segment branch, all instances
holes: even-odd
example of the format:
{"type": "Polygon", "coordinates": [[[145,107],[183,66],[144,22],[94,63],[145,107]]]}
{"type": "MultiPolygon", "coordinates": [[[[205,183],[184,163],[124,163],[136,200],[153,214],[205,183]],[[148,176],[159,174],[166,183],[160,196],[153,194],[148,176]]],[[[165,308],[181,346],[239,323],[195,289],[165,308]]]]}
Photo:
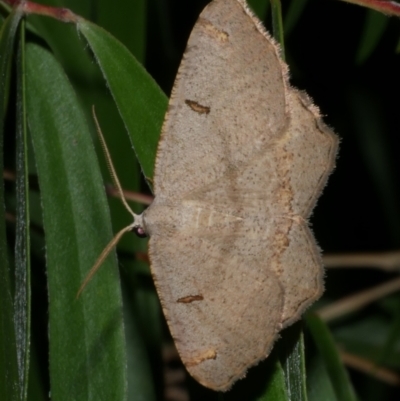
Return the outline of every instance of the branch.
{"type": "Polygon", "coordinates": [[[343,351],[339,351],[340,356],[342,360],[347,366],[362,372],[382,381],[390,385],[396,386],[400,386],[400,376],[395,372],[386,368],[378,366],[370,360],[360,357],[360,356],[343,351]]]}
{"type": "Polygon", "coordinates": [[[330,268],[377,268],[388,271],[393,271],[400,270],[400,251],[389,251],[391,252],[371,253],[328,254],[323,256],[323,262],[325,267],[330,268]]]}
{"type": "Polygon", "coordinates": [[[81,17],[75,14],[70,10],[66,8],[62,8],[54,7],[43,5],[28,1],[22,0],[3,0],[3,2],[13,7],[18,7],[25,15],[32,14],[41,15],[50,17],[66,23],[77,23],[81,17]]]}
{"type": "Polygon", "coordinates": [[[354,312],[375,301],[385,296],[397,291],[400,291],[400,278],[397,278],[372,288],[341,299],[327,306],[323,307],[316,311],[319,317],[326,322],[340,317],[349,313],[354,312]]]}
{"type": "Polygon", "coordinates": [[[341,0],[347,2],[369,8],[382,13],[389,16],[400,16],[400,4],[396,2],[392,1],[382,0],[341,0]]]}

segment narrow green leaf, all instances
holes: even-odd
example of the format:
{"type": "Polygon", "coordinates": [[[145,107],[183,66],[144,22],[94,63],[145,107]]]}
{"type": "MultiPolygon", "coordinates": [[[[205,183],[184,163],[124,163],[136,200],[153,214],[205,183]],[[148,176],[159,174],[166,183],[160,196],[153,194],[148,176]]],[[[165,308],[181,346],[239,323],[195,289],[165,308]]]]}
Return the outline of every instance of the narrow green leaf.
{"type": "Polygon", "coordinates": [[[393,320],[389,319],[387,315],[378,310],[375,317],[372,313],[367,315],[362,319],[357,319],[354,323],[349,322],[341,327],[336,328],[333,332],[336,340],[350,353],[356,354],[372,361],[379,365],[383,364],[387,367],[400,370],[400,319],[397,315],[393,320]]]}
{"type": "MultiPolygon", "coordinates": [[[[67,73],[73,82],[79,82],[86,92],[94,89],[94,75],[95,67],[81,45],[81,41],[76,33],[76,27],[71,24],[65,24],[52,18],[47,18],[32,14],[28,16],[28,22],[45,41],[49,45],[58,61],[63,65],[63,68],[67,73]]],[[[64,7],[69,8],[78,15],[89,17],[94,7],[94,3],[80,0],[46,0],[46,5],[57,7],[64,7]]]]}
{"type": "MultiPolygon", "coordinates": [[[[149,299],[144,300],[147,302],[141,302],[138,298],[140,291],[129,278],[127,274],[123,276],[124,288],[124,306],[125,324],[127,343],[128,367],[128,400],[137,401],[135,400],[151,401],[156,400],[156,395],[150,363],[146,345],[149,341],[151,336],[155,335],[154,326],[147,327],[150,332],[150,336],[145,336],[141,326],[142,315],[138,312],[146,313],[143,309],[137,310],[143,306],[148,310],[150,305],[149,299]]],[[[151,344],[153,353],[159,346],[161,340],[159,337],[157,344],[151,344]]],[[[151,322],[151,312],[146,318],[151,322]]],[[[156,299],[156,295],[153,291],[150,295],[156,299]]],[[[160,321],[158,315],[156,321],[160,321]]]]}
{"type": "Polygon", "coordinates": [[[21,25],[21,38],[18,51],[17,70],[17,119],[16,142],[16,229],[15,252],[15,287],[14,302],[15,324],[19,378],[20,400],[25,400],[27,396],[29,364],[30,342],[30,312],[31,308],[30,285],[30,237],[29,228],[30,224],[29,207],[28,161],[25,90],[25,40],[24,42],[25,29],[24,22],[21,25]]]}
{"type": "Polygon", "coordinates": [[[2,124],[0,129],[3,130],[4,116],[7,105],[8,93],[10,74],[11,60],[13,53],[13,47],[17,29],[22,16],[21,12],[16,8],[9,16],[3,24],[0,33],[0,71],[1,75],[0,78],[0,114],[2,124]]]}
{"type": "Polygon", "coordinates": [[[123,43],[136,58],[140,62],[143,64],[145,59],[146,44],[147,0],[124,1],[118,2],[118,10],[116,10],[115,3],[105,0],[100,0],[96,2],[98,11],[96,20],[97,24],[101,26],[108,31],[113,33],[117,39],[123,43]]]}
{"type": "Polygon", "coordinates": [[[298,322],[285,330],[279,343],[280,357],[284,373],[288,396],[291,401],[307,401],[306,378],[304,347],[304,342],[302,328],[302,322],[298,322]]]}
{"type": "MultiPolygon", "coordinates": [[[[0,187],[0,291],[1,295],[0,310],[0,389],[2,396],[7,400],[18,400],[20,392],[15,332],[14,320],[13,291],[10,276],[6,231],[4,201],[4,186],[2,181],[0,187]]],[[[22,15],[17,11],[13,11],[3,24],[0,33],[0,173],[3,178],[3,141],[5,114],[7,105],[8,93],[10,82],[10,68],[14,42],[18,26],[22,15]]]]}
{"type": "MultiPolygon", "coordinates": [[[[85,110],[91,130],[95,132],[92,116],[92,105],[96,107],[96,112],[121,183],[124,189],[138,191],[141,180],[141,173],[128,136],[124,137],[116,134],[124,131],[124,125],[114,101],[106,87],[102,74],[98,67],[93,61],[92,54],[87,51],[87,46],[82,46],[82,38],[75,26],[64,24],[48,18],[30,15],[29,20],[50,46],[54,55],[61,64],[71,81],[85,110]]],[[[140,19],[145,19],[145,7],[142,0],[131,2],[119,3],[117,8],[114,3],[104,0],[93,3],[90,7],[79,0],[65,0],[62,4],[86,18],[92,18],[98,20],[109,28],[114,29],[119,36],[128,41],[131,49],[144,52],[144,36],[145,22],[139,23],[140,19]]],[[[109,201],[114,231],[117,231],[128,224],[130,218],[119,199],[113,199],[109,201]]],[[[122,249],[127,252],[132,252],[132,242],[135,246],[139,246],[132,233],[124,236],[118,245],[118,249],[122,249]]],[[[100,157],[100,165],[106,181],[110,182],[106,163],[103,157],[100,157]]],[[[60,5],[58,0],[48,0],[48,4],[55,6],[60,5]]],[[[141,211],[138,205],[132,205],[136,213],[141,211]]]]}
{"type": "Polygon", "coordinates": [[[309,314],[306,319],[307,325],[311,333],[315,343],[321,355],[327,370],[331,382],[337,398],[341,401],[355,401],[357,399],[347,373],[341,361],[335,345],[334,340],[328,328],[320,318],[314,314],[309,314]]]}
{"type": "Polygon", "coordinates": [[[364,25],[363,32],[361,36],[361,42],[358,49],[356,56],[356,63],[361,64],[365,62],[373,52],[381,39],[389,22],[387,16],[373,10],[367,10],[366,19],[364,25]]]}
{"type": "Polygon", "coordinates": [[[336,396],[329,376],[327,372],[326,367],[323,360],[319,354],[317,354],[312,357],[310,362],[308,363],[307,388],[308,392],[308,397],[309,401],[340,401],[336,396]]]}
{"type": "Polygon", "coordinates": [[[271,0],[272,22],[274,39],[278,42],[281,48],[281,56],[284,61],[285,59],[285,54],[284,37],[283,24],[282,15],[281,0],[271,0]]]}
{"type": "Polygon", "coordinates": [[[112,236],[109,213],[100,173],[88,127],[76,96],[59,66],[49,53],[36,45],[27,45],[27,99],[28,125],[32,136],[41,192],[45,235],[49,297],[49,326],[51,395],[53,400],[124,400],[126,396],[126,355],[122,319],[121,298],[115,254],[110,256],[79,298],[75,298],[79,287],[91,266],[112,236]]]}
{"type": "MultiPolygon", "coordinates": [[[[400,311],[397,311],[397,313],[393,320],[392,320],[388,326],[388,333],[386,337],[381,351],[376,361],[376,365],[382,365],[392,356],[400,353],[399,344],[400,346],[400,311]]],[[[398,363],[397,368],[400,363],[400,358],[395,358],[398,363]]]]}
{"type": "Polygon", "coordinates": [[[284,25],[285,36],[287,37],[292,31],[301,17],[304,9],[305,9],[306,5],[309,0],[292,0],[290,3],[289,7],[285,16],[284,25]]]}
{"type": "MultiPolygon", "coordinates": [[[[129,137],[119,134],[124,132],[125,128],[117,107],[106,86],[100,70],[91,58],[91,67],[96,69],[96,74],[90,74],[96,78],[94,82],[103,84],[93,93],[88,92],[84,98],[90,109],[93,103],[96,107],[96,111],[121,184],[125,190],[141,191],[142,175],[129,137]]],[[[147,0],[123,1],[118,3],[118,6],[108,0],[99,0],[93,6],[92,14],[84,16],[92,20],[110,32],[127,47],[140,62],[144,63],[146,47],[147,0]]],[[[130,222],[130,218],[119,199],[113,199],[109,201],[114,231],[118,230],[130,222]]],[[[147,248],[147,242],[139,239],[132,232],[122,238],[118,245],[118,250],[131,253],[138,250],[146,252],[147,248]]],[[[104,158],[100,158],[104,178],[110,183],[109,175],[104,158]]],[[[143,209],[142,205],[134,203],[132,207],[135,212],[140,213],[143,209]]],[[[84,49],[81,45],[79,50],[84,49]]]]}
{"type": "Polygon", "coordinates": [[[146,178],[152,178],[158,141],[168,102],[167,98],[152,78],[121,43],[101,28],[85,20],[81,20],[78,24],[78,28],[85,37],[93,51],[114,98],[132,142],[144,174],[146,178]]]}
{"type": "Polygon", "coordinates": [[[263,21],[264,20],[268,10],[270,4],[268,0],[248,0],[248,4],[253,11],[258,17],[259,19],[263,21]]]}
{"type": "Polygon", "coordinates": [[[272,400],[279,401],[289,401],[291,400],[288,395],[286,390],[285,377],[281,364],[278,359],[271,355],[271,357],[275,359],[274,363],[270,363],[270,370],[268,375],[268,379],[266,388],[262,396],[258,397],[256,401],[268,401],[272,400]]]}

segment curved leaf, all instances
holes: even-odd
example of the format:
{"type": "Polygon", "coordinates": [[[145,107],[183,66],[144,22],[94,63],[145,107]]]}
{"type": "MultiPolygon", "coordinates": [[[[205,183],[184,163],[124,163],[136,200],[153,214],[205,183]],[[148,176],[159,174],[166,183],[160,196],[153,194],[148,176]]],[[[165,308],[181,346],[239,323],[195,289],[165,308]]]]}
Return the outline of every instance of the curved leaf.
{"type": "Polygon", "coordinates": [[[336,396],[329,376],[327,372],[326,367],[323,360],[319,354],[316,354],[311,360],[308,366],[308,382],[307,380],[308,388],[308,397],[309,401],[340,401],[336,396]]]}
{"type": "Polygon", "coordinates": [[[30,277],[30,234],[29,229],[30,225],[29,202],[28,165],[28,148],[26,118],[25,85],[25,42],[24,38],[25,30],[24,22],[21,26],[21,40],[19,45],[17,61],[17,112],[16,147],[16,228],[15,251],[15,284],[14,305],[18,368],[19,374],[20,400],[25,400],[27,397],[29,364],[30,344],[30,326],[31,320],[30,316],[31,306],[30,277]]]}
{"type": "Polygon", "coordinates": [[[288,395],[286,389],[284,372],[280,363],[279,360],[275,359],[274,364],[271,363],[271,368],[270,370],[266,388],[262,396],[256,399],[259,401],[267,401],[271,400],[282,401],[288,401],[292,399],[288,395]]]}
{"type": "Polygon", "coordinates": [[[77,301],[75,297],[81,282],[111,236],[111,223],[101,177],[89,131],[82,111],[75,95],[59,66],[48,52],[35,45],[27,45],[27,100],[28,124],[32,136],[41,192],[45,235],[49,296],[49,312],[50,372],[52,400],[124,400],[126,395],[126,359],[121,307],[121,298],[115,254],[110,256],[77,301]]]}
{"type": "Polygon", "coordinates": [[[363,35],[362,33],[361,38],[361,42],[356,55],[356,63],[361,64],[366,61],[373,52],[377,46],[384,33],[387,26],[388,26],[389,20],[386,16],[379,13],[373,10],[368,10],[365,23],[363,35]]]}
{"type": "Polygon", "coordinates": [[[146,178],[152,179],[158,141],[168,102],[167,98],[152,78],[121,43],[103,29],[83,19],[78,24],[78,28],[85,37],[93,51],[114,98],[132,142],[138,159],[146,178]]]}
{"type": "Polygon", "coordinates": [[[290,400],[307,401],[306,380],[306,374],[304,348],[304,342],[302,328],[302,322],[299,322],[286,329],[279,344],[281,362],[285,376],[285,380],[288,394],[290,400]]]}
{"type": "Polygon", "coordinates": [[[327,371],[335,393],[338,400],[343,401],[356,401],[357,399],[347,373],[341,361],[333,339],[326,325],[319,317],[314,314],[309,314],[306,319],[307,325],[310,331],[324,362],[327,371]]]}
{"type": "Polygon", "coordinates": [[[295,1],[291,1],[285,17],[284,24],[284,29],[286,38],[291,32],[294,28],[301,17],[304,9],[306,5],[309,0],[293,0],[295,1]]]}
{"type": "MultiPolygon", "coordinates": [[[[4,186],[2,181],[0,187],[0,223],[0,291],[1,295],[0,310],[0,387],[2,396],[9,400],[18,400],[21,393],[21,389],[18,372],[17,355],[14,321],[13,289],[11,283],[8,256],[8,249],[6,235],[4,200],[4,186]]],[[[2,26],[0,33],[0,173],[3,178],[3,137],[5,118],[8,96],[8,91],[10,83],[10,68],[14,42],[19,23],[22,16],[18,10],[11,13],[2,26]]]]}
{"type": "Polygon", "coordinates": [[[248,0],[248,4],[253,11],[258,17],[262,22],[266,16],[270,2],[266,0],[248,0]]]}
{"type": "Polygon", "coordinates": [[[147,20],[146,16],[148,7],[147,0],[140,0],[119,2],[118,7],[118,12],[115,12],[115,4],[107,0],[100,0],[96,2],[98,11],[96,23],[108,31],[113,33],[118,40],[125,44],[138,61],[144,63],[146,52],[146,30],[147,20]]]}

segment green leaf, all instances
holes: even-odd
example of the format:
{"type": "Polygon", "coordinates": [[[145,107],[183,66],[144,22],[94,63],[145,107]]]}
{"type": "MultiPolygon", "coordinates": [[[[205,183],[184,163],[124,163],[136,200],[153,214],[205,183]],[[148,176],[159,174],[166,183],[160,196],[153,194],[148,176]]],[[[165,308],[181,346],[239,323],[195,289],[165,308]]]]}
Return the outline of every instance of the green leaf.
{"type": "Polygon", "coordinates": [[[280,357],[285,377],[287,392],[291,401],[307,401],[306,382],[305,356],[304,353],[304,342],[302,330],[302,322],[298,322],[285,330],[279,343],[280,357]]]}
{"type": "Polygon", "coordinates": [[[307,325],[311,333],[315,343],[324,362],[326,368],[335,393],[338,400],[343,401],[356,401],[357,399],[347,373],[341,361],[332,336],[328,328],[320,318],[314,314],[309,314],[306,318],[307,325]]]}
{"type": "Polygon", "coordinates": [[[311,360],[308,364],[307,386],[308,392],[308,397],[309,401],[340,401],[336,396],[329,376],[327,371],[323,360],[319,354],[315,354],[311,359],[311,360]]]}
{"type": "Polygon", "coordinates": [[[111,91],[132,142],[145,177],[152,180],[157,146],[162,124],[167,107],[168,100],[161,90],[152,78],[121,43],[101,28],[85,20],[81,20],[78,24],[78,28],[85,37],[93,52],[111,91]]]}
{"type": "Polygon", "coordinates": [[[292,31],[301,17],[305,8],[307,3],[310,0],[292,0],[287,11],[284,21],[284,26],[285,36],[287,37],[292,31]]]}
{"type": "Polygon", "coordinates": [[[42,200],[43,218],[46,242],[46,251],[49,297],[49,331],[51,395],[53,400],[124,400],[126,396],[126,357],[122,318],[122,307],[115,254],[111,255],[84,291],[80,298],[76,299],[77,291],[85,276],[112,235],[109,213],[100,173],[88,127],[76,96],[59,66],[49,53],[36,45],[27,45],[27,100],[28,124],[33,142],[42,200]]]}
{"type": "Polygon", "coordinates": [[[280,54],[283,60],[285,60],[285,53],[284,34],[282,16],[281,0],[271,0],[272,23],[273,29],[273,36],[276,41],[280,45],[281,49],[281,53],[280,54]]]}
{"type": "Polygon", "coordinates": [[[115,12],[115,3],[105,0],[96,1],[98,13],[97,14],[96,23],[108,31],[113,33],[118,40],[123,43],[136,58],[139,62],[143,63],[145,59],[146,43],[147,0],[124,1],[118,2],[118,12],[115,12]]]}
{"type": "Polygon", "coordinates": [[[285,377],[284,372],[281,365],[279,361],[272,356],[271,357],[275,359],[275,362],[270,364],[271,368],[269,373],[268,378],[266,389],[261,397],[257,398],[257,401],[268,401],[272,400],[279,401],[288,401],[292,399],[288,395],[286,391],[285,377]]]}
{"type": "MultiPolygon", "coordinates": [[[[246,378],[235,383],[232,389],[226,393],[221,393],[220,399],[226,401],[239,401],[243,400],[254,401],[288,401],[297,399],[295,398],[290,398],[287,389],[287,384],[284,370],[279,358],[279,349],[281,345],[280,339],[269,356],[257,366],[250,368],[246,375],[246,378]]],[[[196,399],[211,399],[211,397],[203,397],[196,399]]],[[[217,393],[210,392],[212,395],[217,393]]]]}
{"type": "Polygon", "coordinates": [[[363,33],[361,36],[361,42],[356,55],[356,63],[361,64],[365,62],[370,56],[373,52],[381,39],[384,33],[389,22],[387,16],[373,10],[367,10],[366,19],[364,25],[363,33]]]}
{"type": "MultiPolygon", "coordinates": [[[[21,389],[18,371],[16,342],[14,320],[13,290],[10,278],[6,232],[4,201],[4,187],[3,182],[0,185],[0,220],[2,223],[0,226],[0,291],[1,295],[0,310],[0,386],[2,397],[8,400],[20,400],[21,389]]],[[[3,24],[0,33],[0,173],[3,178],[3,167],[4,163],[3,154],[3,137],[6,111],[10,81],[10,68],[14,42],[18,26],[22,15],[17,11],[13,11],[3,24]]]]}
{"type": "MultiPolygon", "coordinates": [[[[99,68],[93,61],[92,53],[88,53],[86,44],[78,34],[76,26],[63,24],[57,21],[37,16],[29,16],[29,19],[47,42],[69,77],[85,110],[90,125],[94,133],[94,127],[92,115],[93,104],[101,126],[120,181],[124,189],[140,191],[141,173],[132,148],[129,137],[115,134],[124,131],[124,125],[114,101],[111,96],[99,68]]],[[[98,20],[109,28],[115,30],[119,37],[126,41],[130,48],[140,53],[145,51],[145,14],[146,8],[142,0],[131,2],[119,2],[117,9],[114,3],[104,0],[93,3],[91,7],[75,0],[65,0],[62,5],[68,7],[86,17],[98,20]]],[[[118,231],[130,221],[130,217],[126,212],[119,199],[111,199],[110,206],[114,231],[118,231]]],[[[132,242],[136,248],[141,246],[133,234],[128,234],[118,243],[118,248],[126,252],[132,252],[132,242]]],[[[100,163],[104,177],[109,177],[105,160],[101,156],[100,163]]],[[[142,212],[141,206],[134,204],[133,209],[137,212],[142,212]]],[[[57,7],[59,0],[49,0],[48,3],[57,7]]]]}
{"type": "Polygon", "coordinates": [[[380,310],[376,316],[369,314],[362,319],[358,319],[357,321],[348,323],[342,327],[336,328],[333,333],[336,339],[344,348],[348,352],[356,354],[380,365],[383,364],[387,367],[395,369],[400,369],[400,319],[389,320],[380,310]]]}
{"type": "Polygon", "coordinates": [[[266,0],[248,0],[248,4],[249,6],[258,17],[262,22],[264,20],[268,10],[270,2],[266,0]]]}
{"type": "Polygon", "coordinates": [[[394,357],[397,363],[396,368],[399,368],[400,362],[400,314],[398,310],[395,317],[388,326],[388,332],[381,350],[379,356],[376,361],[377,365],[383,364],[387,361],[394,357]]]}
{"type": "MultiPolygon", "coordinates": [[[[140,299],[141,292],[139,286],[135,285],[128,275],[123,275],[124,290],[124,304],[125,326],[127,342],[128,368],[128,400],[140,400],[149,401],[156,400],[156,393],[149,361],[148,351],[160,351],[161,336],[158,337],[156,343],[152,343],[151,339],[159,330],[154,330],[154,322],[160,323],[159,314],[152,316],[150,297],[155,300],[157,312],[159,312],[159,304],[157,297],[154,291],[150,293],[141,295],[148,295],[144,301],[140,299]],[[145,333],[142,327],[143,321],[143,315],[146,315],[148,326],[145,326],[149,333],[145,333]]],[[[129,273],[132,274],[130,269],[129,273]]]]}
{"type": "Polygon", "coordinates": [[[15,284],[14,305],[18,368],[19,372],[20,400],[25,400],[27,397],[29,364],[30,344],[30,320],[31,304],[30,281],[30,234],[29,229],[30,225],[29,204],[28,163],[28,145],[26,121],[25,80],[25,24],[21,24],[21,40],[19,45],[17,63],[17,118],[16,141],[16,228],[15,251],[15,284]]]}

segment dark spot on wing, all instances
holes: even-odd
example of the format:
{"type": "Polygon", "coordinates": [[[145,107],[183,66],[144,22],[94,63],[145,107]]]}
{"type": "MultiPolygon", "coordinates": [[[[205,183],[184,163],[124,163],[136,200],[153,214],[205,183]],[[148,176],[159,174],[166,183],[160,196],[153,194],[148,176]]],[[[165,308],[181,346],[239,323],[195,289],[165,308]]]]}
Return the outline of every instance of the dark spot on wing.
{"type": "Polygon", "coordinates": [[[200,301],[204,299],[205,298],[201,295],[190,295],[178,299],[177,302],[182,303],[190,303],[196,301],[200,301]]]}
{"type": "Polygon", "coordinates": [[[190,100],[186,99],[188,100],[185,100],[185,104],[186,104],[194,111],[200,114],[209,114],[210,110],[210,107],[209,107],[202,105],[195,101],[190,100]]]}

